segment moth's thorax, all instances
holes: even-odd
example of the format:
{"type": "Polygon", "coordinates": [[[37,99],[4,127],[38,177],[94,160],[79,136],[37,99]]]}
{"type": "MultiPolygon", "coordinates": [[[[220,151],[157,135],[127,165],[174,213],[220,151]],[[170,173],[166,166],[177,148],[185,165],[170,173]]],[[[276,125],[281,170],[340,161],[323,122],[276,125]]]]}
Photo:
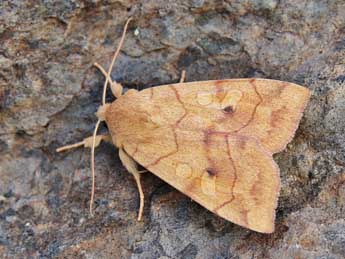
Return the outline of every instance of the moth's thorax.
{"type": "Polygon", "coordinates": [[[117,99],[112,103],[110,105],[106,112],[105,119],[109,130],[112,137],[113,142],[118,148],[122,148],[124,142],[128,142],[136,140],[139,138],[145,138],[145,135],[149,134],[150,130],[155,127],[156,127],[156,123],[152,122],[150,114],[147,111],[151,103],[143,96],[139,92],[135,90],[129,90],[123,95],[117,99]]]}

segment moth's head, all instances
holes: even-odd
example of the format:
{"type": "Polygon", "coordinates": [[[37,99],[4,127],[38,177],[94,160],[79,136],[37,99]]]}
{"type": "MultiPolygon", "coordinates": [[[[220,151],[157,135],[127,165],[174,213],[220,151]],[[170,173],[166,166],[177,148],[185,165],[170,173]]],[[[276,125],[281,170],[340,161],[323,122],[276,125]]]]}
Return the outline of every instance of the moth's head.
{"type": "Polygon", "coordinates": [[[101,121],[105,121],[106,117],[107,110],[109,109],[110,105],[109,103],[106,103],[100,106],[99,107],[97,112],[96,113],[97,118],[101,121]]]}

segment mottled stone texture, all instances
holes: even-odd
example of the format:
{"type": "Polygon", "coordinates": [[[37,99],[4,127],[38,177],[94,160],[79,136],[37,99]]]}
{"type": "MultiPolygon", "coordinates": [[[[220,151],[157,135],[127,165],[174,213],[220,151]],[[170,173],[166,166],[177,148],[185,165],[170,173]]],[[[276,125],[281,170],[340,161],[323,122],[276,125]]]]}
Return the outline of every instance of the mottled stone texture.
{"type": "Polygon", "coordinates": [[[0,257],[67,258],[328,258],[344,258],[345,252],[345,34],[345,4],[343,0],[231,0],[226,1],[178,0],[115,1],[79,0],[7,0],[0,3],[0,257]],[[77,141],[91,134],[96,118],[94,114],[101,101],[101,88],[104,78],[92,65],[95,61],[107,67],[120,36],[124,23],[129,16],[134,16],[122,52],[111,76],[128,88],[140,89],[154,85],[177,82],[182,69],[187,70],[187,81],[245,77],[260,77],[284,80],[307,86],[314,92],[295,138],[285,151],[275,156],[281,169],[282,188],[277,215],[276,233],[269,235],[259,234],[242,228],[217,217],[150,174],[143,176],[143,186],[147,196],[143,222],[137,222],[138,196],[133,178],[124,169],[119,161],[116,150],[109,144],[102,144],[96,151],[97,186],[94,218],[89,217],[88,206],[90,189],[89,150],[78,149],[61,154],[55,152],[56,147],[77,141]]]}

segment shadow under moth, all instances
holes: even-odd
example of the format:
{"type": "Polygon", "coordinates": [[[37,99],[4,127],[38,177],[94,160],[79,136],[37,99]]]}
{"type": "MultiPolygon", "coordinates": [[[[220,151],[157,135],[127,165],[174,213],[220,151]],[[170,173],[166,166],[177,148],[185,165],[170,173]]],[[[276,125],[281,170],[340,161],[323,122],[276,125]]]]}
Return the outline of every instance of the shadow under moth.
{"type": "Polygon", "coordinates": [[[231,222],[258,232],[270,233],[274,231],[275,214],[280,188],[279,168],[271,156],[283,150],[293,137],[310,96],[310,92],[307,88],[291,83],[266,79],[231,79],[185,83],[183,74],[180,83],[158,86],[139,91],[132,89],[123,94],[123,87],[109,77],[125,37],[129,19],[126,24],[118,47],[107,72],[99,65],[95,64],[105,76],[102,105],[97,112],[98,119],[93,136],[85,139],[81,142],[60,148],[56,151],[61,151],[83,145],[91,148],[92,188],[90,206],[91,215],[95,189],[94,160],[94,149],[102,140],[111,141],[119,150],[119,157],[125,167],[135,178],[140,196],[139,220],[141,219],[144,205],[144,196],[140,182],[139,164],[207,209],[231,222]],[[106,122],[110,135],[97,135],[97,129],[102,121],[106,122]],[[111,103],[105,103],[106,90],[108,85],[117,99],[111,103]]]}

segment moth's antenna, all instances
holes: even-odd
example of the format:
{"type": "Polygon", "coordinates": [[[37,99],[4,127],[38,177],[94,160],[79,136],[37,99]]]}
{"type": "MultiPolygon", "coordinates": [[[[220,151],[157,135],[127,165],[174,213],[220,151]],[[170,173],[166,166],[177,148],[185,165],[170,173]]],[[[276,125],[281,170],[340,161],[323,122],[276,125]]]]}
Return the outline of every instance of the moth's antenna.
{"type": "MultiPolygon", "coordinates": [[[[95,126],[95,128],[93,134],[91,153],[91,167],[92,183],[92,187],[90,200],[90,204],[89,208],[91,216],[93,216],[93,205],[94,201],[95,185],[95,165],[94,158],[95,154],[96,138],[97,132],[100,124],[102,120],[103,119],[99,118],[95,126]]],[[[124,41],[128,25],[132,18],[129,18],[126,23],[119,43],[116,51],[112,59],[111,64],[106,75],[105,74],[106,78],[103,88],[102,105],[105,105],[106,93],[108,82],[112,83],[111,78],[111,72],[113,68],[115,61],[119,53],[124,41]]]]}
{"type": "Polygon", "coordinates": [[[91,216],[93,216],[93,205],[94,201],[95,185],[95,174],[94,155],[95,151],[96,137],[97,131],[99,127],[101,121],[102,120],[98,119],[93,134],[92,142],[91,155],[91,165],[92,183],[92,187],[90,200],[90,204],[89,208],[91,216]]]}
{"type": "Polygon", "coordinates": [[[106,78],[108,78],[110,84],[111,90],[113,94],[116,98],[118,98],[122,95],[123,89],[122,85],[117,83],[118,82],[113,82],[111,78],[107,73],[102,66],[100,66],[97,62],[93,64],[99,69],[106,78]]]}
{"type": "Polygon", "coordinates": [[[126,23],[124,27],[124,28],[121,39],[120,40],[118,47],[114,55],[107,73],[110,76],[107,76],[104,85],[103,95],[102,100],[103,106],[105,103],[106,95],[107,85],[109,81],[109,77],[110,77],[111,73],[112,70],[116,59],[119,54],[121,48],[123,44],[127,30],[128,25],[132,18],[129,18],[126,23]]]}

